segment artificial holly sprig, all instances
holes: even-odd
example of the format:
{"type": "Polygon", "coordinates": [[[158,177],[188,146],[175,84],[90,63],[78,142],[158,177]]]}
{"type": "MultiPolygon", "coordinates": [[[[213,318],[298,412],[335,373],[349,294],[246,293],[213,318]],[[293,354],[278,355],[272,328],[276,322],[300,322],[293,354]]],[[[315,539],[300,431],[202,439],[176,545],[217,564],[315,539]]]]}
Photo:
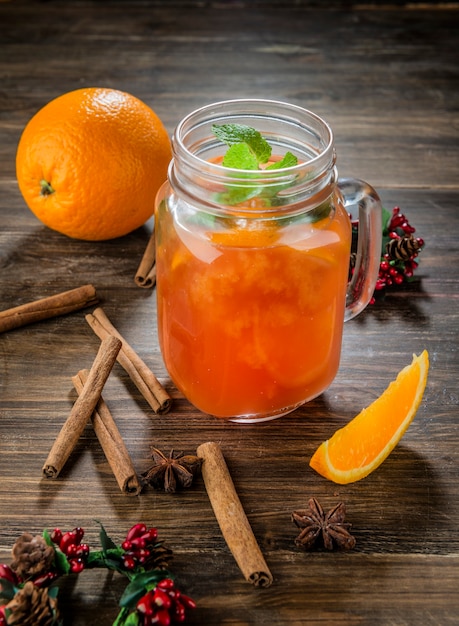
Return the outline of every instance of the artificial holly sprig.
{"type": "Polygon", "coordinates": [[[17,540],[13,549],[13,561],[11,565],[0,564],[0,608],[0,626],[7,626],[11,623],[18,624],[18,616],[37,626],[57,626],[61,624],[57,603],[58,588],[56,584],[57,579],[69,574],[78,575],[86,569],[101,568],[116,571],[125,576],[129,582],[119,602],[120,610],[113,626],[149,626],[153,624],[164,626],[185,622],[187,610],[196,606],[193,600],[180,592],[166,566],[172,557],[172,551],[159,542],[157,529],[138,523],[131,527],[122,543],[118,545],[109,537],[104,527],[100,524],[101,550],[92,550],[83,542],[84,530],[78,527],[66,532],[56,528],[50,533],[46,529],[40,537],[26,533],[17,540]]]}
{"type": "MultiPolygon", "coordinates": [[[[418,266],[417,256],[422,250],[425,243],[421,237],[414,237],[415,229],[397,205],[391,211],[382,207],[382,245],[378,276],[371,302],[373,304],[379,295],[383,295],[388,287],[395,287],[413,280],[414,273],[418,266]]],[[[353,232],[353,240],[351,260],[351,274],[353,270],[353,260],[355,256],[358,233],[358,220],[351,220],[353,232]]]]}

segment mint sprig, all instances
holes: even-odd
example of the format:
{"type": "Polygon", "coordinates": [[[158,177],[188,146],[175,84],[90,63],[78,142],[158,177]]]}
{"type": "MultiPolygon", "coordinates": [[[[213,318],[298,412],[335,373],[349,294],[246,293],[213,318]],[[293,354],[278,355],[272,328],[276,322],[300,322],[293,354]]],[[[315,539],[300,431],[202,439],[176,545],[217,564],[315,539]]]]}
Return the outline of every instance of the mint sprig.
{"type": "MultiPolygon", "coordinates": [[[[271,155],[272,150],[270,145],[262,136],[260,132],[253,128],[246,125],[238,124],[225,124],[221,125],[213,124],[212,131],[216,137],[229,146],[231,153],[231,148],[240,144],[245,144],[244,149],[252,155],[257,165],[255,168],[250,167],[249,169],[258,169],[258,164],[267,162],[271,155]]],[[[237,163],[230,165],[224,162],[228,155],[225,155],[223,165],[230,167],[235,167],[238,169],[245,169],[243,162],[238,165],[237,163]]]]}
{"type": "MultiPolygon", "coordinates": [[[[222,165],[229,168],[248,171],[265,170],[276,170],[297,165],[298,161],[297,157],[290,152],[286,153],[281,160],[273,162],[263,168],[259,167],[268,163],[272,153],[272,148],[260,132],[249,126],[241,124],[212,124],[212,131],[217,138],[229,147],[223,158],[222,165]]],[[[223,193],[219,194],[219,201],[229,205],[238,204],[255,197],[262,197],[266,199],[266,206],[268,207],[276,204],[275,197],[280,190],[285,189],[286,184],[266,186],[260,184],[254,185],[250,180],[244,181],[241,173],[241,182],[237,185],[233,184],[223,193]]]]}

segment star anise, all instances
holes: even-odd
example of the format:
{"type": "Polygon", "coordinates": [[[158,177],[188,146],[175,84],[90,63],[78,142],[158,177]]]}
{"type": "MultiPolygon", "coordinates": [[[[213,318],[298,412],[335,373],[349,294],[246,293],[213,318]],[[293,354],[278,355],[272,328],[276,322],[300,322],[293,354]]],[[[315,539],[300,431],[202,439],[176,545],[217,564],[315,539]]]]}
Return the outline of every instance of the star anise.
{"type": "Polygon", "coordinates": [[[186,455],[182,452],[175,453],[172,449],[168,458],[159,450],[152,447],[152,457],[154,461],[154,465],[147,471],[142,474],[142,478],[145,484],[149,484],[156,489],[162,489],[169,493],[173,493],[179,488],[187,488],[191,486],[193,479],[199,472],[201,467],[202,461],[199,457],[192,455],[186,455]]]}
{"type": "Polygon", "coordinates": [[[323,547],[328,550],[332,550],[335,546],[340,549],[347,550],[354,548],[356,542],[354,537],[349,533],[350,523],[345,522],[345,505],[342,501],[325,514],[320,504],[315,498],[311,498],[308,503],[309,509],[297,510],[292,513],[292,520],[298,528],[302,529],[295,541],[296,545],[300,546],[308,550],[312,548],[315,544],[322,543],[323,547]]]}

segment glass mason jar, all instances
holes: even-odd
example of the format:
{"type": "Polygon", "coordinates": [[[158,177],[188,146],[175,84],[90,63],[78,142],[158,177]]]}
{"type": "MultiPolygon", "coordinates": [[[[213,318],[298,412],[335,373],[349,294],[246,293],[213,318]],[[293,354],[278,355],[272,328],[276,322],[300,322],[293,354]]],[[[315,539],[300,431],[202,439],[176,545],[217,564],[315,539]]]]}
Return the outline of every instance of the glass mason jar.
{"type": "Polygon", "coordinates": [[[366,183],[352,179],[337,181],[333,133],[325,121],[301,107],[276,101],[258,100],[234,100],[211,104],[191,113],[180,122],[173,136],[173,156],[167,182],[158,193],[155,218],[156,242],[158,328],[160,346],[167,370],[176,386],[195,407],[206,413],[240,422],[253,422],[282,416],[322,393],[332,383],[339,366],[344,321],[357,315],[369,302],[375,286],[381,251],[381,204],[375,191],[366,183]],[[280,159],[288,151],[297,157],[298,164],[278,169],[244,170],[225,167],[220,163],[227,148],[212,132],[212,124],[242,124],[257,129],[273,148],[270,163],[280,159]],[[348,284],[351,240],[351,227],[348,211],[359,212],[359,237],[357,259],[352,279],[348,284]]]}

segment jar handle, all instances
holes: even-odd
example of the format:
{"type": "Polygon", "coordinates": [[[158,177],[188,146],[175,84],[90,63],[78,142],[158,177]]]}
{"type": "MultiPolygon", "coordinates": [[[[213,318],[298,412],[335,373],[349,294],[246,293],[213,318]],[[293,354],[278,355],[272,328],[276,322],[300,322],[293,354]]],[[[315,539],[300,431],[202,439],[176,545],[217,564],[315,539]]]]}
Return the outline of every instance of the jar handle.
{"type": "Polygon", "coordinates": [[[348,285],[346,299],[345,321],[352,319],[362,311],[368,304],[373,294],[378,276],[381,253],[382,227],[382,210],[380,198],[375,190],[367,183],[358,179],[347,178],[338,180],[338,186],[343,196],[345,208],[354,216],[358,208],[359,226],[356,260],[353,275],[348,285]]]}

